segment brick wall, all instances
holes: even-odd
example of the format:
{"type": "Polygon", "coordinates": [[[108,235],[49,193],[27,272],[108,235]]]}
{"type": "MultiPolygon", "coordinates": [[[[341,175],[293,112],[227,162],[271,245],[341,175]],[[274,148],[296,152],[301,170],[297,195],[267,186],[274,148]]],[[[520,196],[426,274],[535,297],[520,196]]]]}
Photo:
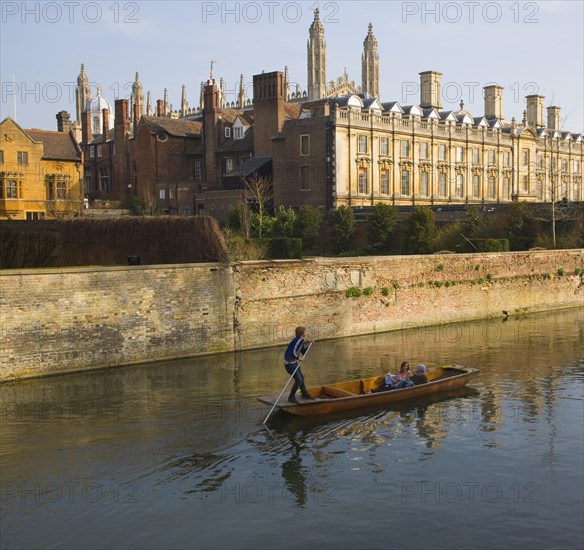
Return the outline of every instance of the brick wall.
{"type": "Polygon", "coordinates": [[[503,309],[512,314],[584,306],[584,277],[573,273],[584,266],[584,250],[509,253],[375,257],[290,261],[244,262],[227,266],[204,264],[192,265],[0,271],[2,324],[0,363],[0,380],[227,351],[284,344],[291,336],[295,325],[308,325],[314,337],[322,339],[489,317],[502,315],[503,309]],[[347,299],[345,292],[349,287],[372,288],[371,295],[347,299]]]}

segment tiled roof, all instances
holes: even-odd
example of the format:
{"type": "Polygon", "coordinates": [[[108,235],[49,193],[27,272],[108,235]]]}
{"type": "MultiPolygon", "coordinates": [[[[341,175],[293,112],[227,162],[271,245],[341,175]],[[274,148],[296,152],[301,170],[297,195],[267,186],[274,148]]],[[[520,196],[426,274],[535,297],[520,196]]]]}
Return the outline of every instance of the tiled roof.
{"type": "Polygon", "coordinates": [[[191,121],[178,119],[174,119],[167,117],[160,117],[142,116],[140,123],[146,123],[151,129],[151,133],[157,133],[162,130],[175,137],[191,137],[195,135],[200,135],[202,127],[202,122],[191,121]]]}
{"type": "Polygon", "coordinates": [[[43,142],[43,158],[55,160],[80,161],[81,157],[80,149],[69,132],[60,132],[41,130],[24,130],[34,142],[43,142]]]}
{"type": "Polygon", "coordinates": [[[302,110],[302,105],[298,104],[293,104],[286,102],[284,104],[284,119],[298,119],[302,110]]]}
{"type": "Polygon", "coordinates": [[[253,152],[253,127],[245,132],[243,139],[239,139],[237,140],[232,138],[227,140],[221,149],[222,152],[244,152],[246,151],[253,152]]]}
{"type": "Polygon", "coordinates": [[[258,157],[253,157],[245,161],[237,168],[225,175],[228,177],[245,177],[250,175],[255,172],[268,163],[272,162],[272,156],[256,156],[258,157]]]}

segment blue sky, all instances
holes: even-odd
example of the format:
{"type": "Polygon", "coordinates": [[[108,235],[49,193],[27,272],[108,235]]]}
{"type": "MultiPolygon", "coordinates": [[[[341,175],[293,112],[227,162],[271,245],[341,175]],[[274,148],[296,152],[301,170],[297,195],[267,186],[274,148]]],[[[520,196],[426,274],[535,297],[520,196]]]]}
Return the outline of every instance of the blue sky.
{"type": "Polygon", "coordinates": [[[435,69],[443,73],[443,108],[458,108],[461,98],[474,116],[483,114],[482,86],[493,83],[504,86],[504,117],[522,119],[525,95],[536,93],[546,96],[545,105],[561,105],[564,130],[584,132],[584,1],[481,1],[297,2],[270,2],[118,1],[20,2],[3,0],[0,42],[1,118],[14,115],[15,98],[17,121],[26,128],[56,129],[55,114],[61,110],[75,111],[73,88],[82,62],[85,66],[94,91],[98,83],[111,103],[116,97],[126,97],[137,70],[145,91],[152,91],[153,105],[169,89],[169,102],[179,109],[182,84],[186,85],[190,107],[198,106],[200,81],[208,78],[210,59],[216,59],[215,76],[225,78],[227,90],[236,88],[241,72],[249,85],[254,74],[288,68],[291,81],[306,89],[306,43],[315,5],[320,7],[328,49],[327,80],[336,79],[346,67],[350,77],[360,85],[362,44],[371,21],[379,44],[381,100],[419,103],[418,72],[435,69]]]}

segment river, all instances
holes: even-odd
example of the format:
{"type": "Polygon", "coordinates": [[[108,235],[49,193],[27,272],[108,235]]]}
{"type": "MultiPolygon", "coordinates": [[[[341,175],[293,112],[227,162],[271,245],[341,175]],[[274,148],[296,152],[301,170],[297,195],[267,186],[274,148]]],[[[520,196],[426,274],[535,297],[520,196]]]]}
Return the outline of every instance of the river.
{"type": "Polygon", "coordinates": [[[571,310],[319,342],[315,344],[303,367],[309,385],[373,375],[396,369],[402,360],[434,366],[452,362],[481,369],[465,389],[399,406],[371,409],[310,420],[276,414],[264,428],[262,422],[269,409],[255,401],[255,395],[277,393],[288,379],[281,364],[281,348],[27,380],[0,386],[2,403],[0,455],[2,497],[1,548],[223,549],[318,548],[480,549],[503,548],[558,549],[584,547],[584,439],[584,309],[571,310]]]}

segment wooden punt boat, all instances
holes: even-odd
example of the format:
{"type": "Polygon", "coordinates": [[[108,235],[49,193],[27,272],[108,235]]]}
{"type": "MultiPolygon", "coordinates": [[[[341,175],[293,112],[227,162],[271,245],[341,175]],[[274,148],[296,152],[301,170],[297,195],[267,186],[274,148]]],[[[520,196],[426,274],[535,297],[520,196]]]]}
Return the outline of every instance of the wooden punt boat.
{"type": "Polygon", "coordinates": [[[461,387],[467,384],[470,378],[480,370],[456,365],[448,365],[426,371],[428,383],[406,388],[374,393],[368,392],[381,386],[384,380],[384,376],[380,376],[310,387],[306,390],[316,399],[312,400],[298,397],[298,403],[287,402],[288,393],[287,390],[276,404],[277,395],[257,397],[258,401],[271,406],[275,403],[279,409],[295,415],[308,416],[326,414],[341,411],[386,404],[405,400],[414,399],[461,387]]]}

